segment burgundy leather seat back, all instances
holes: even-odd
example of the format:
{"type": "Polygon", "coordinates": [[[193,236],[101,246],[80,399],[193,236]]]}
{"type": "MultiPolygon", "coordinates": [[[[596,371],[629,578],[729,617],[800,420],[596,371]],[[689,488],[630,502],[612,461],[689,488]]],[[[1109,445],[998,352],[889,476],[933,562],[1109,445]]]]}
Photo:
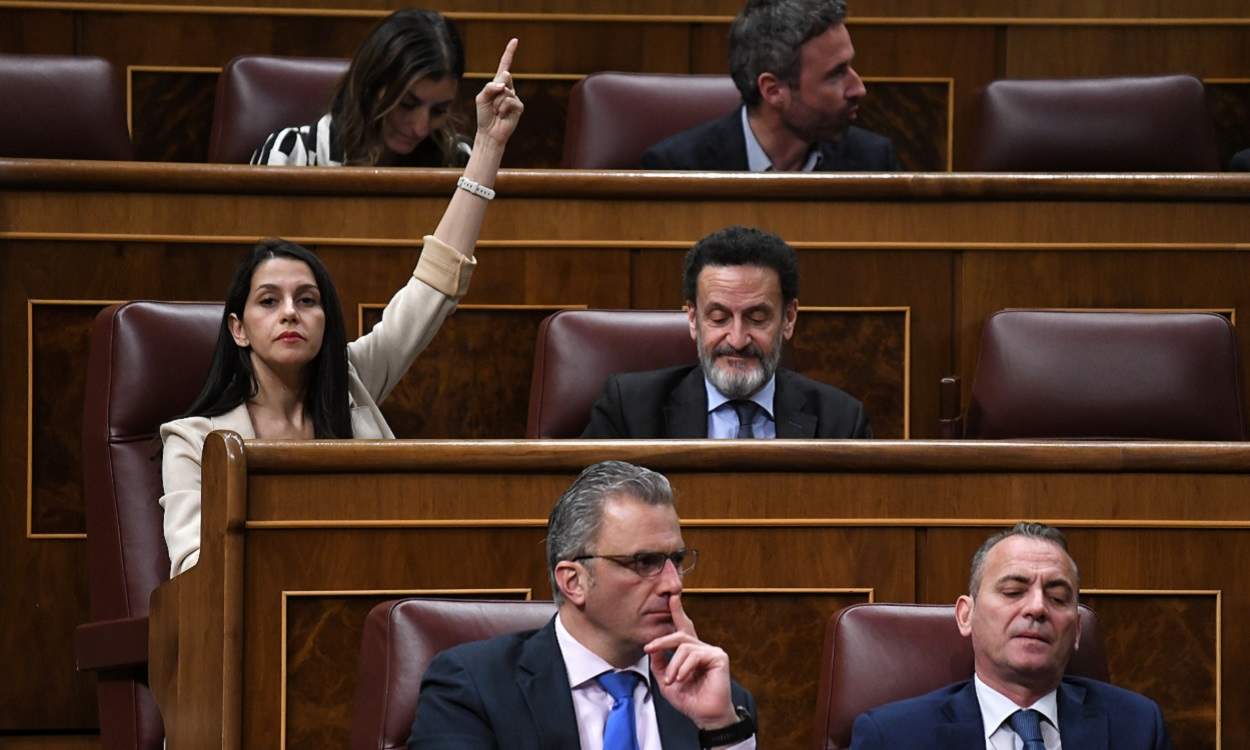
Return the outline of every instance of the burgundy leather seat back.
{"type": "Polygon", "coordinates": [[[230,60],[218,78],[207,161],[218,163],[247,163],[269,134],[281,128],[313,124],[328,111],[336,85],[348,69],[349,61],[344,59],[287,57],[256,55],[243,55],[230,60]]]}
{"type": "MultiPolygon", "coordinates": [[[[146,617],[152,591],[168,577],[169,561],[162,530],[162,512],[158,502],[162,489],[158,425],[184,412],[204,384],[222,315],[222,305],[135,302],[106,308],[96,317],[91,336],[82,436],[91,612],[93,622],[146,617]]],[[[99,680],[101,736],[105,748],[160,748],[164,733],[156,707],[140,670],[137,679],[112,679],[102,674],[99,680]]]]}
{"type": "Polygon", "coordinates": [[[1236,334],[1226,317],[1211,313],[1146,313],[1003,310],[991,316],[985,324],[964,432],[968,438],[1079,438],[1242,440],[1246,438],[1236,334]]]}
{"type": "Polygon", "coordinates": [[[553,602],[547,601],[494,601],[406,599],[383,602],[373,608],[367,618],[363,637],[354,707],[351,746],[354,750],[386,750],[405,747],[415,715],[422,675],[435,655],[452,646],[514,632],[542,628],[557,610],[553,602]]]}
{"type": "Polygon", "coordinates": [[[0,156],[25,158],[131,160],[133,155],[124,106],[125,96],[119,77],[110,63],[98,57],[0,54],[0,156]]]}
{"type": "Polygon", "coordinates": [[[697,362],[697,352],[690,335],[686,313],[679,311],[652,311],[564,310],[547,317],[539,327],[533,371],[526,436],[532,438],[567,438],[580,436],[588,423],[591,408],[611,374],[648,370],[697,362]]]}
{"type": "Polygon", "coordinates": [[[1207,109],[1203,84],[1191,75],[1064,80],[1001,80],[992,82],[982,94],[980,131],[973,160],[975,171],[1066,172],[1220,171],[1219,155],[1213,125],[1207,109]]]}
{"type": "Polygon", "coordinates": [[[721,117],[741,105],[741,97],[731,78],[724,75],[696,75],[601,72],[589,75],[575,85],[571,91],[561,167],[566,168],[604,169],[638,168],[640,157],[649,147],[670,136],[704,122],[721,117]]]}
{"type": "MultiPolygon", "coordinates": [[[[845,608],[832,617],[827,628],[821,663],[821,679],[816,710],[815,748],[839,750],[850,746],[852,724],[859,713],[891,702],[918,696],[952,683],[971,678],[974,672],[971,640],[960,635],[954,619],[954,605],[892,604],[861,604],[845,608]]],[[[1095,612],[1081,604],[1080,609],[1082,633],[1079,646],[1067,668],[1067,673],[1105,681],[1108,677],[1107,661],[1095,612]]]]}

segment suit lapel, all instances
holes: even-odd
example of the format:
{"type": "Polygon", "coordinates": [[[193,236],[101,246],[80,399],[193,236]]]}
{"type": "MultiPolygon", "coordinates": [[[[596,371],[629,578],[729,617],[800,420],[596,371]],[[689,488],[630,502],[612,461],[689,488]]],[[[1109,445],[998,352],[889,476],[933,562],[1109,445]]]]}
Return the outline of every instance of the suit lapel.
{"type": "Polygon", "coordinates": [[[229,411],[209,419],[213,430],[230,430],[236,432],[244,439],[255,439],[256,434],[245,402],[229,411]]]}
{"type": "Polygon", "coordinates": [[[668,438],[685,438],[698,439],[707,437],[707,395],[703,373],[700,367],[693,367],[691,371],[672,392],[664,408],[665,431],[664,436],[668,438]]]}
{"type": "Polygon", "coordinates": [[[699,746],[698,730],[692,721],[683,715],[666,700],[659,690],[654,673],[651,677],[651,694],[654,705],[661,745],[666,750],[698,750],[699,746]]]}
{"type": "Polygon", "coordinates": [[[1085,702],[1087,691],[1084,686],[1072,682],[1062,681],[1058,689],[1058,700],[1059,726],[1061,741],[1064,747],[1069,747],[1093,750],[1105,750],[1108,746],[1108,718],[1105,712],[1098,707],[1085,702]]]}
{"type": "Polygon", "coordinates": [[[818,420],[816,415],[805,410],[806,404],[806,397],[795,388],[791,372],[780,368],[776,374],[776,386],[774,396],[774,415],[778,439],[810,439],[815,437],[818,420]]]}
{"type": "Polygon", "coordinates": [[[559,750],[579,750],[580,742],[569,682],[555,634],[553,618],[545,627],[534,634],[523,646],[516,675],[518,686],[529,708],[534,726],[537,730],[536,747],[559,750]]]}
{"type": "Polygon", "coordinates": [[[949,722],[938,726],[936,731],[937,747],[952,750],[965,750],[971,748],[984,748],[986,743],[979,704],[976,696],[974,683],[970,680],[942,706],[941,711],[949,722]]]}

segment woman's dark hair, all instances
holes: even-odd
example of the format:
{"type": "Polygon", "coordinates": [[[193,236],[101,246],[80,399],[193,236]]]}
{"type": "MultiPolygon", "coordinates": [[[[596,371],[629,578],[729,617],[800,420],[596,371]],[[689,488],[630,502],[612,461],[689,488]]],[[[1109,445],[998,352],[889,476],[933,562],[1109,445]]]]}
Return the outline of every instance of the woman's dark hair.
{"type": "Polygon", "coordinates": [[[299,245],[280,239],[266,239],[259,242],[237,269],[227,293],[220,329],[209,372],[204,387],[184,416],[217,416],[227,412],[256,396],[258,388],[251,362],[251,351],[236,344],[230,330],[231,315],[242,319],[256,268],[266,261],[275,258],[286,258],[304,262],[310,268],[319,291],[325,318],[325,328],[320,351],[306,367],[305,408],[312,419],[316,438],[353,438],[348,397],[348,367],[345,326],[338,295],[326,267],[315,254],[299,245]]]}
{"type": "MultiPolygon", "coordinates": [[[[338,85],[331,107],[334,134],[342,149],[344,164],[376,165],[384,152],[381,136],[382,119],[394,108],[414,81],[427,78],[440,80],[448,76],[458,81],[463,77],[465,66],[463,46],[456,28],[436,11],[409,9],[395,12],[376,25],[353,56],[349,69],[338,85]]],[[[455,166],[463,162],[463,155],[458,146],[460,139],[454,118],[448,118],[446,125],[433,132],[429,139],[399,161],[402,166],[455,166]],[[427,163],[433,157],[438,163],[427,163]]]]}

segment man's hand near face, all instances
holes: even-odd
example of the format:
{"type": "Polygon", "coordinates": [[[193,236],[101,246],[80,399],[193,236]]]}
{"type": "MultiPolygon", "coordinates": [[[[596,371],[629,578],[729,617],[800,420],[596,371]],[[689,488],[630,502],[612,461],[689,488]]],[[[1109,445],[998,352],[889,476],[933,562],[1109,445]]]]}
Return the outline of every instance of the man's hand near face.
{"type": "Polygon", "coordinates": [[[661,693],[676,709],[689,718],[702,730],[723,728],[739,721],[731,696],[729,658],[725,651],[699,640],[692,621],[683,611],[679,593],[669,596],[669,606],[676,631],[653,640],[643,648],[651,659],[651,666],[661,693]]]}

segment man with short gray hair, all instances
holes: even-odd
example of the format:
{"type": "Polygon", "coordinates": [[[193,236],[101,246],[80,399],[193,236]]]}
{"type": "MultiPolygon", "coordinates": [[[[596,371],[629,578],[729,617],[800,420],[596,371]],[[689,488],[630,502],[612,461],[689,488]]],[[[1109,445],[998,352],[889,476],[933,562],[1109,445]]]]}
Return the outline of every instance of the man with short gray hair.
{"type": "Polygon", "coordinates": [[[852,66],[855,51],[845,24],[846,0],[749,0],[730,26],[728,63],[744,105],[725,116],[673,136],[651,147],[640,159],[646,169],[764,171],[896,171],[902,169],[889,139],[850,125],[857,117],[860,99],[866,94],[865,84],[852,66]]]}
{"type": "Polygon", "coordinates": [[[560,750],[656,750],[726,747],[754,750],[756,705],[748,692],[730,678],[728,654],[700,640],[681,603],[682,578],[694,565],[698,554],[684,545],[668,479],[656,472],[621,461],[605,461],[586,468],[557,502],[549,518],[547,545],[548,572],[559,613],[544,628],[455,647],[437,656],[425,673],[409,748],[560,750]]]}
{"type": "Polygon", "coordinates": [[[1045,524],[1022,522],[987,539],[972,557],[969,593],[958,598],[954,614],[961,635],[970,638],[974,655],[974,677],[916,698],[896,702],[861,714],[853,725],[852,750],[905,747],[917,750],[1022,750],[1161,750],[1171,747],[1158,705],[1144,696],[1098,681],[1063,674],[1080,639],[1079,573],[1062,532],[1045,524]]]}

